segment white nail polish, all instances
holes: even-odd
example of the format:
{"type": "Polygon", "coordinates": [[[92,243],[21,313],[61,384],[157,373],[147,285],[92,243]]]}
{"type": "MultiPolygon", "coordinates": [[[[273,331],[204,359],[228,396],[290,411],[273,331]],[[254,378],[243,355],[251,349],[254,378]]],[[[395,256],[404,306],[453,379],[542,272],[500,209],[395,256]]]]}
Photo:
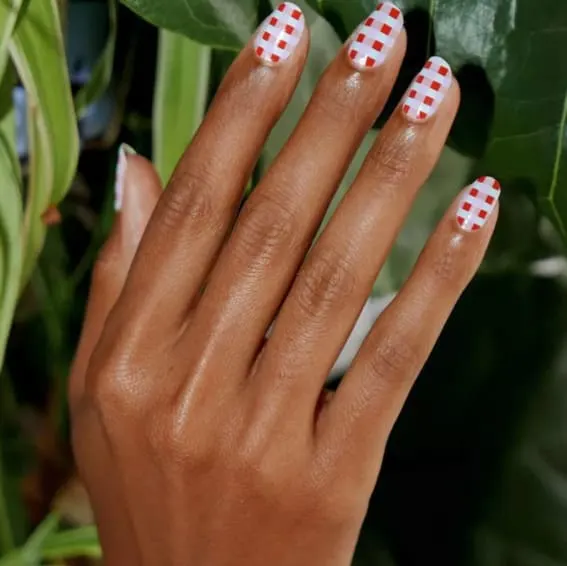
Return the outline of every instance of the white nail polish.
{"type": "Polygon", "coordinates": [[[120,211],[122,207],[123,199],[125,178],[127,166],[127,155],[135,155],[136,151],[128,145],[123,143],[119,146],[115,182],[115,192],[114,207],[116,211],[120,211]]]}

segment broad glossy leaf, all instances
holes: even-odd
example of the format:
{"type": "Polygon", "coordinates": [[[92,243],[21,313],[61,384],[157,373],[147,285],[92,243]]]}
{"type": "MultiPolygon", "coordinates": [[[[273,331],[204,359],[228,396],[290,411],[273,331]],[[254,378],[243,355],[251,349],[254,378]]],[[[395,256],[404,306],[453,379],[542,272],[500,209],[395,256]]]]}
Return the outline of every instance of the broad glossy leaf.
{"type": "MultiPolygon", "coordinates": [[[[398,0],[397,4],[408,14],[418,8],[425,17],[421,20],[427,26],[427,13],[433,22],[430,37],[437,53],[447,59],[457,72],[467,65],[476,65],[482,68],[495,95],[493,121],[490,99],[482,88],[483,74],[465,71],[462,82],[464,99],[461,113],[453,132],[453,141],[458,148],[482,158],[479,168],[500,178],[503,182],[522,181],[534,189],[544,209],[567,240],[567,67],[557,55],[565,52],[567,41],[567,1],[542,0],[536,4],[530,0],[398,0]],[[485,129],[489,139],[482,140],[485,129]],[[470,143],[473,138],[479,138],[480,142],[470,143]]],[[[371,10],[376,3],[372,0],[309,0],[311,5],[331,21],[342,36],[346,37],[371,10]]],[[[428,55],[424,44],[422,51],[422,61],[428,55]]]]}
{"type": "Polygon", "coordinates": [[[216,47],[232,49],[238,49],[246,43],[256,27],[258,0],[122,0],[122,2],[139,15],[155,25],[184,34],[188,37],[201,43],[216,47]]]}
{"type": "Polygon", "coordinates": [[[211,48],[197,43],[182,35],[165,30],[160,29],[157,78],[154,105],[153,138],[154,159],[157,170],[163,182],[167,182],[175,166],[199,125],[205,112],[209,84],[211,57],[211,48]]]}
{"type": "MultiPolygon", "coordinates": [[[[461,152],[479,159],[478,170],[498,176],[506,186],[523,186],[524,190],[532,193],[563,236],[567,239],[567,66],[555,61],[567,42],[567,1],[542,0],[536,4],[529,0],[397,0],[406,14],[410,51],[402,75],[403,87],[432,50],[446,58],[458,73],[463,92],[461,111],[452,132],[451,143],[461,152]]],[[[256,3],[219,0],[123,0],[134,10],[153,23],[179,31],[201,42],[233,48],[240,46],[252,34],[256,3]]],[[[375,0],[309,0],[310,4],[332,24],[344,40],[376,4],[375,0]]]]}
{"type": "Polygon", "coordinates": [[[559,281],[510,273],[503,275],[481,275],[474,280],[461,299],[410,396],[390,438],[386,456],[369,511],[363,535],[371,540],[362,546],[370,551],[371,541],[378,540],[377,554],[359,562],[357,566],[381,565],[384,547],[396,566],[432,565],[445,566],[561,566],[567,563],[567,539],[565,535],[567,512],[567,460],[565,451],[567,403],[567,289],[559,281]]]}

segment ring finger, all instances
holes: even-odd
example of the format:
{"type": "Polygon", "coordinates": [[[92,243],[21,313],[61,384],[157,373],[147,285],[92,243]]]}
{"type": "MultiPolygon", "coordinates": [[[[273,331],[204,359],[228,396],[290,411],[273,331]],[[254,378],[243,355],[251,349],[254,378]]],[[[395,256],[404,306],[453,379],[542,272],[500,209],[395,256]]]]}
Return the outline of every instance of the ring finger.
{"type": "Polygon", "coordinates": [[[446,62],[438,57],[432,57],[416,78],[380,135],[355,182],[305,263],[280,313],[258,368],[257,386],[262,399],[282,392],[267,376],[280,375],[283,366],[292,379],[286,379],[282,407],[286,407],[285,398],[293,398],[309,416],[319,396],[322,386],[350,333],[419,189],[428,178],[444,146],[459,105],[459,88],[446,62]]]}

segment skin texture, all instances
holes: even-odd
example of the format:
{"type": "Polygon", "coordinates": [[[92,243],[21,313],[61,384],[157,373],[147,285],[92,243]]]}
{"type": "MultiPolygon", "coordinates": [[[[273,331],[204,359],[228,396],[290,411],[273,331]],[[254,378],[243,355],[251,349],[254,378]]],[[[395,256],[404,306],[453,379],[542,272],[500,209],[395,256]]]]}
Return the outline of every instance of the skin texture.
{"type": "Polygon", "coordinates": [[[286,63],[271,67],[260,65],[250,42],[231,68],[204,122],[163,193],[150,163],[138,155],[127,155],[123,206],[96,266],[82,337],[70,380],[73,443],[79,469],[91,497],[107,565],[289,566],[303,564],[342,566],[350,564],[368,502],[378,476],[388,436],[406,398],[453,307],[480,264],[496,223],[497,208],[480,231],[465,234],[456,224],[457,199],[431,237],[407,283],[373,329],[335,395],[324,393],[324,381],[352,328],[419,189],[434,168],[457,111],[460,93],[455,79],[437,113],[421,125],[409,122],[398,107],[380,134],[352,188],[315,246],[309,251],[321,219],[357,147],[384,107],[404,56],[406,37],[402,31],[385,64],[364,74],[353,69],[343,49],[322,78],[297,129],[236,218],[244,188],[268,135],[293,93],[306,58],[309,31],[286,63]]]}

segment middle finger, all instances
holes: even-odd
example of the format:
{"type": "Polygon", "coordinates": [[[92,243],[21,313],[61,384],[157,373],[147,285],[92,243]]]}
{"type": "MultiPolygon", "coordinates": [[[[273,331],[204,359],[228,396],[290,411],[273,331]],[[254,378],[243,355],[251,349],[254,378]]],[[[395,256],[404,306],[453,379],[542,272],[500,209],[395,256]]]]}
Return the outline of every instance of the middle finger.
{"type": "Polygon", "coordinates": [[[429,176],[445,143],[459,105],[459,89],[447,63],[439,57],[432,57],[411,85],[402,101],[382,131],[352,187],[305,263],[279,315],[257,371],[259,392],[258,396],[264,400],[282,387],[274,387],[273,379],[265,379],[266,375],[278,375],[277,367],[285,367],[291,378],[285,381],[285,396],[297,400],[310,415],[320,394],[322,386],[350,333],[419,189],[429,176]]]}
{"type": "MultiPolygon", "coordinates": [[[[387,101],[405,53],[406,40],[401,11],[388,2],[381,4],[361,25],[322,77],[305,113],[292,136],[247,203],[212,275],[189,329],[189,338],[193,344],[202,341],[204,350],[225,352],[224,360],[230,360],[231,368],[244,374],[249,368],[269,326],[312,240],[324,213],[357,148],[387,101]],[[246,333],[241,332],[242,320],[246,320],[246,333]]],[[[223,375],[223,371],[215,371],[213,375],[223,375]]]]}

